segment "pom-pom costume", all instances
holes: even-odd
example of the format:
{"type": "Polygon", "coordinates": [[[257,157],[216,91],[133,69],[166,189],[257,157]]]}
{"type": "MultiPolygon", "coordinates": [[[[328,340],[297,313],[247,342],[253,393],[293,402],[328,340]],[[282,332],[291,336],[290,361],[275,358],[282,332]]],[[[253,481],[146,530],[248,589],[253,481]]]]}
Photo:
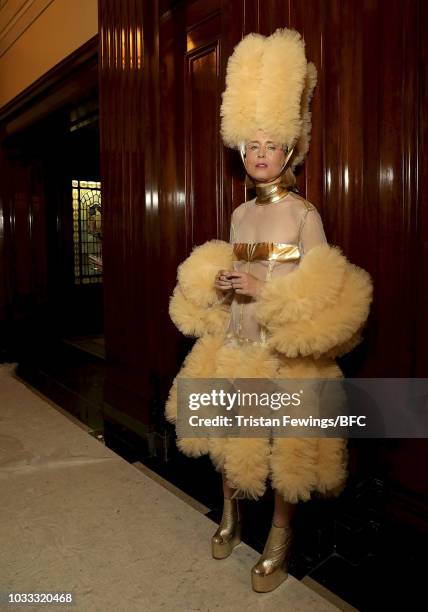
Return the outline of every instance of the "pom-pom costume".
{"type": "MultiPolygon", "coordinates": [[[[335,358],[348,352],[360,342],[372,299],[372,280],[367,272],[349,262],[339,247],[328,245],[320,215],[312,204],[292,191],[287,191],[279,180],[267,185],[256,185],[257,197],[238,206],[232,213],[229,242],[212,240],[194,248],[191,254],[178,268],[177,283],[170,300],[169,313],[174,323],[183,334],[198,338],[173,382],[165,408],[166,419],[173,424],[177,416],[177,382],[179,378],[343,378],[335,358]],[[219,269],[245,271],[265,283],[257,297],[218,291],[213,284],[219,269]]],[[[316,67],[306,61],[303,39],[296,31],[283,29],[268,37],[257,34],[248,35],[238,44],[229,60],[221,112],[221,132],[225,145],[241,150],[257,129],[262,129],[287,149],[291,169],[303,161],[309,146],[311,122],[309,106],[316,81],[316,67]]],[[[213,438],[178,438],[177,444],[181,451],[192,458],[209,453],[216,470],[224,469],[229,483],[241,497],[259,498],[264,492],[268,481],[288,502],[307,501],[313,492],[325,495],[337,495],[345,486],[347,475],[347,441],[341,438],[288,437],[266,438],[213,438]]]]}

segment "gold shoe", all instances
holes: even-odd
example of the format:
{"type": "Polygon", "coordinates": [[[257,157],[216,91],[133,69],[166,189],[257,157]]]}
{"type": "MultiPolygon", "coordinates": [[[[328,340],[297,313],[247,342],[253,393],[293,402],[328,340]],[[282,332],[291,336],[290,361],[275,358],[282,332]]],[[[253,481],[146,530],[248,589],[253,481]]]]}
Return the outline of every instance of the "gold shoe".
{"type": "Polygon", "coordinates": [[[234,547],[241,542],[241,518],[237,499],[224,498],[223,512],[221,522],[212,538],[212,556],[216,559],[224,559],[230,555],[234,547]]]}
{"type": "Polygon", "coordinates": [[[268,592],[277,588],[288,576],[288,564],[290,547],[293,537],[292,529],[290,524],[284,527],[278,527],[272,524],[262,555],[256,565],[252,568],[251,573],[252,589],[257,592],[268,592]]]}

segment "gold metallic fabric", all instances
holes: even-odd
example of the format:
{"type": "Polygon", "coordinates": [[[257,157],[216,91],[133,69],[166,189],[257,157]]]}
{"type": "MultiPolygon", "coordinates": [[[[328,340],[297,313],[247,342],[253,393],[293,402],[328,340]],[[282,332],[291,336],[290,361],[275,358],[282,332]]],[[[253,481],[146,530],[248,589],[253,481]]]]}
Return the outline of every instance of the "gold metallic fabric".
{"type": "Polygon", "coordinates": [[[284,262],[289,261],[298,261],[301,256],[298,245],[286,243],[264,242],[259,242],[257,243],[234,243],[233,248],[233,256],[234,260],[247,261],[253,261],[258,260],[284,262]]]}
{"type": "Polygon", "coordinates": [[[221,521],[215,533],[212,538],[212,556],[217,559],[224,559],[230,555],[234,547],[238,545],[241,541],[241,530],[242,526],[238,499],[230,498],[224,498],[223,512],[221,521]]]}
{"type": "Polygon", "coordinates": [[[257,592],[268,592],[273,590],[279,586],[288,576],[288,566],[289,562],[291,545],[293,540],[293,530],[290,523],[283,527],[278,527],[272,524],[264,549],[263,553],[256,565],[252,569],[251,574],[253,590],[257,592]]]}
{"type": "Polygon", "coordinates": [[[264,205],[276,202],[280,200],[285,197],[288,193],[288,189],[280,183],[278,182],[273,184],[269,183],[268,184],[256,183],[256,196],[255,205],[264,205]]]}

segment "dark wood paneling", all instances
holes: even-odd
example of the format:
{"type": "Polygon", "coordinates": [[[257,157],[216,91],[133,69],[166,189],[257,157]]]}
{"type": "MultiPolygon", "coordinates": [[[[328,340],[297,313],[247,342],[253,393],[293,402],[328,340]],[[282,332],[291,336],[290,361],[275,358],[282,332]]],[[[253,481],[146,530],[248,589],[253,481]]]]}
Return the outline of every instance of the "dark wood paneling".
{"type": "Polygon", "coordinates": [[[199,31],[195,29],[192,33],[192,42],[186,57],[185,105],[186,147],[185,157],[186,161],[186,210],[188,217],[187,249],[195,244],[200,244],[212,238],[214,228],[214,235],[218,236],[222,213],[218,174],[221,163],[220,144],[218,134],[219,127],[218,120],[220,53],[218,40],[220,21],[219,17],[215,17],[212,21],[204,22],[199,31]]]}
{"type": "MultiPolygon", "coordinates": [[[[222,160],[219,178],[223,201],[223,225],[220,229],[219,237],[229,240],[230,219],[233,209],[247,199],[245,188],[245,172],[239,155],[234,150],[224,147],[221,142],[222,160]]],[[[246,15],[246,5],[245,0],[238,0],[234,2],[222,1],[221,17],[222,21],[221,32],[221,69],[220,76],[221,86],[219,90],[223,91],[225,81],[228,58],[232,54],[234,47],[242,38],[246,15]]]]}
{"type": "Polygon", "coordinates": [[[221,0],[194,0],[192,1],[184,2],[186,15],[186,22],[187,32],[198,26],[206,19],[211,20],[213,16],[221,9],[221,0]]]}
{"type": "MultiPolygon", "coordinates": [[[[10,243],[10,233],[7,226],[9,213],[9,204],[8,206],[9,197],[8,186],[4,178],[9,175],[10,164],[7,158],[6,153],[2,147],[0,147],[0,168],[2,179],[2,187],[0,197],[0,339],[4,333],[3,329],[7,326],[9,295],[9,283],[10,265],[9,261],[10,243]]],[[[3,347],[4,337],[0,342],[0,351],[3,347]]]]}
{"type": "Polygon", "coordinates": [[[417,156],[413,163],[413,169],[416,174],[415,185],[417,192],[417,204],[416,233],[414,237],[415,253],[415,264],[411,266],[415,271],[414,283],[411,295],[414,300],[417,309],[412,333],[414,365],[413,376],[425,377],[428,375],[427,357],[428,321],[427,313],[428,309],[428,209],[425,193],[428,183],[428,151],[427,147],[428,139],[428,47],[425,36],[428,26],[428,8],[426,3],[418,2],[417,19],[419,26],[416,39],[418,44],[417,61],[414,67],[418,78],[418,85],[417,89],[418,99],[417,107],[414,114],[417,127],[416,132],[408,134],[417,156]]]}
{"type": "Polygon", "coordinates": [[[159,30],[159,53],[160,69],[159,88],[160,110],[160,153],[159,198],[160,250],[159,260],[156,264],[159,276],[159,317],[158,338],[159,346],[168,347],[160,361],[159,418],[162,414],[162,403],[166,398],[170,386],[171,374],[175,369],[178,362],[182,360],[189,349],[189,342],[179,335],[168,314],[169,297],[176,283],[177,261],[182,261],[186,256],[185,238],[186,233],[185,192],[184,85],[184,79],[178,77],[183,75],[186,50],[186,40],[185,11],[183,5],[170,7],[161,16],[159,30]]]}
{"type": "MultiPolygon", "coordinates": [[[[160,30],[160,59],[156,47],[149,51],[147,34],[142,41],[149,69],[140,80],[126,68],[126,56],[109,85],[110,95],[105,94],[104,105],[116,104],[114,113],[107,111],[109,117],[135,117],[131,107],[140,100],[146,83],[154,84],[147,92],[153,101],[149,111],[157,124],[156,95],[161,101],[160,154],[161,176],[158,180],[159,208],[147,207],[147,193],[153,193],[153,185],[144,179],[146,198],[144,213],[133,213],[132,222],[139,221],[152,257],[161,257],[151,236],[157,235],[172,246],[164,273],[169,288],[175,278],[176,266],[193,245],[213,237],[227,237],[230,212],[244,200],[243,175],[238,154],[224,149],[218,138],[220,95],[223,89],[227,58],[240,38],[251,30],[269,34],[277,27],[294,27],[304,34],[308,58],[318,67],[318,83],[312,105],[313,121],[311,149],[305,164],[299,171],[298,184],[302,192],[321,212],[329,241],[340,246],[351,260],[369,270],[375,282],[375,299],[363,346],[357,348],[351,370],[354,375],[409,375],[426,367],[421,350],[415,358],[416,331],[413,323],[420,299],[408,300],[406,296],[425,291],[416,280],[415,251],[422,218],[416,168],[422,167],[415,134],[421,129],[419,108],[422,89],[420,64],[422,37],[414,33],[421,31],[421,3],[387,2],[383,0],[366,0],[360,3],[343,3],[338,0],[302,2],[242,0],[232,3],[219,0],[163,3],[160,30]],[[157,60],[162,70],[158,93],[155,80],[157,60]],[[158,213],[162,230],[152,224],[158,213]],[[397,328],[397,308],[402,324],[397,328]]],[[[134,133],[157,135],[152,122],[136,116],[132,123],[134,133]]],[[[115,9],[106,2],[110,12],[122,24],[124,14],[136,14],[135,5],[130,1],[115,9]]],[[[145,15],[151,36],[156,36],[158,25],[153,9],[145,15]]],[[[126,142],[126,128],[110,124],[111,132],[126,142]]],[[[166,292],[162,289],[160,295],[162,317],[166,310],[166,292]]],[[[130,239],[130,220],[123,220],[130,239]]],[[[118,170],[112,161],[111,175],[118,170]]],[[[144,167],[139,176],[151,169],[144,167]]],[[[122,354],[128,341],[123,340],[122,354]]]]}
{"type": "Polygon", "coordinates": [[[382,356],[377,365],[384,376],[404,376],[411,371],[412,362],[411,349],[412,318],[415,302],[408,299],[411,293],[414,267],[410,258],[412,235],[412,208],[418,204],[416,198],[409,198],[409,190],[413,191],[414,185],[410,185],[411,177],[407,172],[407,162],[409,154],[407,147],[409,141],[405,129],[410,127],[404,116],[409,111],[417,117],[417,106],[413,91],[406,88],[407,72],[413,73],[414,59],[411,49],[406,49],[407,39],[411,29],[417,32],[418,26],[412,14],[416,3],[394,3],[380,2],[379,7],[378,38],[383,44],[378,49],[379,78],[378,83],[378,157],[376,163],[378,170],[377,235],[383,238],[377,242],[377,273],[375,277],[377,293],[374,315],[378,321],[382,320],[382,326],[378,337],[379,347],[383,345],[382,356]],[[397,325],[396,311],[400,312],[400,324],[397,325]],[[399,353],[394,349],[400,347],[399,353]],[[409,30],[406,36],[406,26],[409,30]]]}
{"type": "Polygon", "coordinates": [[[186,13],[187,47],[185,74],[185,92],[186,192],[186,236],[187,252],[195,245],[214,237],[228,239],[230,219],[233,208],[245,200],[244,173],[239,156],[222,145],[219,131],[221,95],[224,85],[228,58],[243,35],[243,25],[245,21],[245,0],[210,2],[200,0],[190,4],[186,13]]]}
{"type": "MultiPolygon", "coordinates": [[[[296,29],[304,36],[307,58],[314,63],[317,69],[318,77],[317,84],[312,102],[312,115],[313,119],[310,148],[304,164],[296,169],[297,184],[302,193],[316,206],[324,220],[325,218],[323,197],[321,197],[324,192],[324,156],[323,143],[324,125],[321,119],[324,115],[324,99],[323,92],[325,91],[322,53],[323,5],[323,0],[313,0],[310,5],[292,1],[290,8],[290,16],[287,25],[296,29]]],[[[330,239],[326,226],[327,239],[330,239]]]]}
{"type": "Polygon", "coordinates": [[[101,172],[103,188],[103,259],[105,310],[105,332],[106,350],[109,369],[106,390],[106,400],[125,412],[138,418],[149,426],[154,399],[153,395],[161,357],[158,332],[159,322],[160,249],[158,175],[160,166],[159,147],[159,84],[158,12],[157,2],[143,3],[130,1],[118,3],[113,1],[104,0],[99,3],[100,43],[100,110],[101,172]]]}

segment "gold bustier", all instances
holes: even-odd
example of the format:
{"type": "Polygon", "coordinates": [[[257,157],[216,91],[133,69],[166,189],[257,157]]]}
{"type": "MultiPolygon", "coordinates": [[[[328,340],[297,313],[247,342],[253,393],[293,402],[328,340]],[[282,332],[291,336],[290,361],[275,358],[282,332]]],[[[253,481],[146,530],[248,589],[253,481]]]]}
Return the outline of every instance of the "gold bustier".
{"type": "Polygon", "coordinates": [[[287,243],[263,242],[259,242],[255,243],[233,243],[233,259],[250,262],[250,261],[261,260],[272,262],[298,261],[301,256],[298,245],[287,243]]]}

